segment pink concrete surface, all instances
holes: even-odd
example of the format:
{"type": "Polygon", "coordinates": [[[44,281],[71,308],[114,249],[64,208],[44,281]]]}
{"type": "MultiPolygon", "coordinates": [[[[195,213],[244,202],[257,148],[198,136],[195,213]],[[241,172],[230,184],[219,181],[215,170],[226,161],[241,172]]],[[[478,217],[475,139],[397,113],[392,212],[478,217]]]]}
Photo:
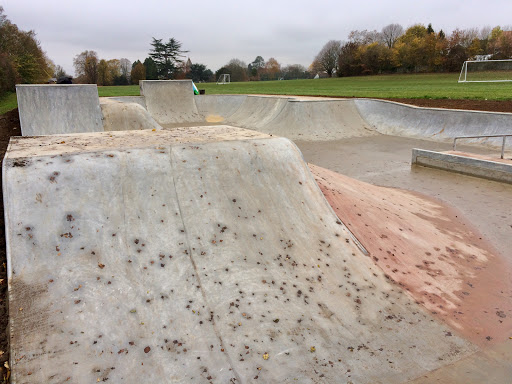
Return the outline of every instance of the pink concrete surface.
{"type": "Polygon", "coordinates": [[[408,191],[371,185],[310,164],[310,168],[326,198],[338,216],[369,251],[372,259],[392,280],[435,316],[450,326],[454,331],[481,346],[502,342],[512,336],[512,266],[503,259],[457,211],[432,198],[408,191]]]}

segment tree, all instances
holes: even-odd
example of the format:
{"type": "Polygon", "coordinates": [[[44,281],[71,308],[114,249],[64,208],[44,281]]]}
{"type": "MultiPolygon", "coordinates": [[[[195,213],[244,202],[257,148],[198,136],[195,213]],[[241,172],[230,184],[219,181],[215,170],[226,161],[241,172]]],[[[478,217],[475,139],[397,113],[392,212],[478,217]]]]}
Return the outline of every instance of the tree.
{"type": "Polygon", "coordinates": [[[145,67],[140,61],[136,61],[131,71],[130,77],[132,85],[133,84],[139,84],[140,79],[141,80],[145,80],[146,78],[146,71],[145,67]]]}
{"type": "Polygon", "coordinates": [[[263,71],[263,74],[266,80],[275,80],[279,78],[280,76],[281,71],[281,67],[280,65],[275,58],[270,58],[265,64],[263,71]]]}
{"type": "Polygon", "coordinates": [[[238,59],[235,58],[230,60],[227,64],[219,69],[216,73],[216,79],[218,79],[221,74],[230,74],[231,81],[234,82],[248,81],[247,67],[246,63],[238,59]]]}
{"type": "Polygon", "coordinates": [[[172,79],[177,71],[179,66],[182,62],[181,58],[185,56],[183,54],[189,52],[181,50],[182,44],[177,40],[173,38],[170,38],[167,43],[162,43],[162,39],[155,39],[153,36],[151,44],[152,48],[149,54],[156,65],[158,78],[163,79],[172,79]]]}
{"type": "Polygon", "coordinates": [[[120,61],[121,76],[125,78],[127,84],[129,83],[132,66],[130,60],[125,58],[121,58],[120,61]]]}
{"type": "Polygon", "coordinates": [[[98,68],[98,80],[97,84],[101,86],[102,86],[112,85],[113,82],[111,76],[108,63],[106,60],[103,59],[99,61],[98,68]]]}
{"type": "Polygon", "coordinates": [[[25,31],[19,30],[17,26],[9,21],[7,17],[4,13],[3,7],[0,6],[0,93],[6,91],[13,91],[16,83],[40,83],[45,82],[52,77],[54,65],[41,48],[34,31],[25,31]]]}
{"type": "Polygon", "coordinates": [[[341,41],[331,40],[326,43],[320,51],[315,58],[315,62],[326,72],[329,77],[332,77],[332,74],[336,71],[341,48],[341,41]]]}
{"type": "Polygon", "coordinates": [[[375,30],[371,31],[366,30],[358,31],[360,30],[355,30],[350,32],[349,37],[349,41],[355,42],[359,45],[365,45],[372,44],[372,43],[380,41],[382,38],[380,34],[380,33],[375,30]]]}
{"type": "Polygon", "coordinates": [[[368,75],[371,74],[377,74],[386,71],[390,71],[392,68],[392,52],[387,46],[376,42],[369,44],[360,46],[356,55],[362,66],[362,74],[368,75]]]}
{"type": "Polygon", "coordinates": [[[383,27],[380,35],[381,39],[382,42],[387,45],[388,48],[393,48],[393,47],[395,43],[398,39],[404,32],[403,27],[399,24],[390,24],[384,27],[383,27]]]}
{"type": "Polygon", "coordinates": [[[337,75],[341,77],[342,76],[354,76],[362,74],[362,66],[360,61],[360,57],[358,54],[360,45],[354,42],[349,41],[340,48],[340,52],[338,60],[338,68],[337,75]]]}
{"type": "Polygon", "coordinates": [[[80,78],[84,83],[93,84],[97,84],[98,72],[98,59],[96,51],[90,51],[86,50],[76,56],[73,61],[73,64],[75,68],[76,77],[80,78]]]}
{"type": "Polygon", "coordinates": [[[66,72],[62,66],[58,65],[55,68],[53,76],[58,79],[58,78],[65,77],[69,77],[69,76],[66,72]]]}
{"type": "Polygon", "coordinates": [[[264,68],[265,64],[265,62],[262,56],[257,56],[253,62],[248,65],[248,69],[249,73],[252,78],[252,80],[259,80],[260,71],[264,68]]]}
{"type": "Polygon", "coordinates": [[[304,66],[299,64],[293,64],[291,65],[286,66],[282,69],[283,77],[288,80],[291,79],[301,79],[308,78],[309,74],[304,66]]]}
{"type": "Polygon", "coordinates": [[[213,74],[211,70],[207,69],[206,65],[196,63],[190,65],[190,70],[187,74],[187,78],[191,79],[195,82],[206,82],[212,79],[213,74]]]}
{"type": "Polygon", "coordinates": [[[145,68],[146,75],[146,79],[150,80],[154,80],[158,79],[158,72],[156,64],[152,58],[150,57],[149,57],[145,59],[143,64],[145,68]]]}

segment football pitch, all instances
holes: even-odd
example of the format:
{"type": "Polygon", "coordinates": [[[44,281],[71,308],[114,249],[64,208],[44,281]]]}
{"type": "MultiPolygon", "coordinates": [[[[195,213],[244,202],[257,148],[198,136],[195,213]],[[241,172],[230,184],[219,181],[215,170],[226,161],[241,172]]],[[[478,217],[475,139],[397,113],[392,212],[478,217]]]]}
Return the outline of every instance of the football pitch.
{"type": "MultiPolygon", "coordinates": [[[[512,83],[458,83],[458,72],[448,74],[418,74],[369,76],[317,79],[249,82],[233,82],[229,84],[203,83],[195,84],[200,89],[204,89],[207,94],[257,94],[322,96],[343,97],[393,98],[446,99],[512,100],[512,83]]],[[[98,87],[100,96],[118,96],[139,95],[138,85],[131,86],[98,87]]]]}

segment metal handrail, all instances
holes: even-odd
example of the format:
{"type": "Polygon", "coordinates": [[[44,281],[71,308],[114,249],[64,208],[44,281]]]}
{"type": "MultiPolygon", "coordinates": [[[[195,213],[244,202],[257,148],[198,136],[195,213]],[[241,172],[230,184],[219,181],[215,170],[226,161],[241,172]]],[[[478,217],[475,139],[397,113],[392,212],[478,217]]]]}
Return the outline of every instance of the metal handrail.
{"type": "Polygon", "coordinates": [[[512,137],[512,134],[502,134],[500,135],[488,135],[468,136],[462,136],[456,137],[454,138],[453,149],[455,152],[456,148],[456,143],[457,139],[461,139],[480,138],[493,138],[502,137],[503,139],[501,153],[501,159],[505,158],[504,157],[505,145],[507,136],[508,137],[512,137]]]}

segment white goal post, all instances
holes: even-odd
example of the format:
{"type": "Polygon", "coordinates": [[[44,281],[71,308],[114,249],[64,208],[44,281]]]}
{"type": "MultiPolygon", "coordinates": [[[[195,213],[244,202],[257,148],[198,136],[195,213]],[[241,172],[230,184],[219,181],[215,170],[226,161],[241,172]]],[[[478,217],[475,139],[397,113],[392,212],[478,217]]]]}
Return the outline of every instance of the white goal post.
{"type": "Polygon", "coordinates": [[[460,83],[469,82],[512,82],[512,59],[507,59],[503,60],[468,60],[463,63],[458,82],[460,83]]]}
{"type": "Polygon", "coordinates": [[[217,82],[217,84],[229,84],[230,82],[230,74],[221,74],[218,79],[217,82]]]}

